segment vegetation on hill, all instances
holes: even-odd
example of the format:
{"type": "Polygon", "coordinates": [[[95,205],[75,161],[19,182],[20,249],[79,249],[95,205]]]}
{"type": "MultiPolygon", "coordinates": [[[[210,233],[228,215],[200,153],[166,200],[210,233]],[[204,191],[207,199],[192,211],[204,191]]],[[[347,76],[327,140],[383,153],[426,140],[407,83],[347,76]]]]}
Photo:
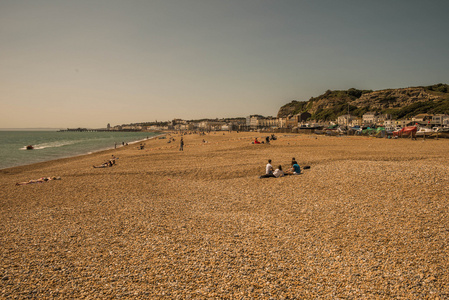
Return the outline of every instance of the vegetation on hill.
{"type": "Polygon", "coordinates": [[[399,109],[387,109],[381,112],[383,113],[387,113],[391,114],[394,119],[410,118],[419,114],[449,114],[449,100],[449,99],[432,102],[419,102],[403,107],[399,109]]]}
{"type": "Polygon", "coordinates": [[[433,114],[449,114],[449,85],[441,83],[429,86],[424,86],[401,89],[393,89],[377,91],[367,90],[360,90],[352,88],[348,90],[337,90],[333,91],[329,90],[317,97],[313,97],[307,101],[299,101],[295,100],[281,107],[278,113],[278,117],[284,117],[304,112],[308,112],[312,114],[312,119],[325,121],[334,120],[339,116],[350,113],[349,114],[360,117],[369,111],[373,111],[384,114],[385,113],[391,114],[393,118],[409,118],[418,114],[426,113],[433,114]]]}

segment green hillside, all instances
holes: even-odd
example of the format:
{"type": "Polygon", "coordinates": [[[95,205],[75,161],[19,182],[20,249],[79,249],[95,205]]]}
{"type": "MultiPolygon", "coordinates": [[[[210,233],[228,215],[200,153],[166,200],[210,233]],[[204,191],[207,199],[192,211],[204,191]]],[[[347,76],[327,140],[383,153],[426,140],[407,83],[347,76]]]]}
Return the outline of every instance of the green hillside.
{"type": "Polygon", "coordinates": [[[360,117],[368,111],[375,111],[379,113],[390,113],[392,117],[397,119],[404,118],[409,118],[418,114],[426,113],[433,114],[449,114],[449,85],[440,83],[435,85],[396,89],[381,90],[379,91],[351,89],[347,90],[337,90],[333,91],[329,90],[317,97],[313,97],[307,101],[293,101],[281,107],[277,117],[284,117],[304,112],[308,112],[312,114],[312,119],[321,120],[334,120],[339,116],[349,113],[356,116],[360,117]]]}

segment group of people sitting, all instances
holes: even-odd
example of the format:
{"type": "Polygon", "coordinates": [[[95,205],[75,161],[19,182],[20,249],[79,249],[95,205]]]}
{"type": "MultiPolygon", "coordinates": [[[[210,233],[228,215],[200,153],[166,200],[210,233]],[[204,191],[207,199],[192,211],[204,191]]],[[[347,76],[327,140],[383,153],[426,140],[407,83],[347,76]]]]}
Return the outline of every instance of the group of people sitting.
{"type": "Polygon", "coordinates": [[[111,167],[115,165],[116,163],[116,159],[119,159],[117,158],[113,155],[112,155],[111,159],[110,159],[102,164],[98,166],[92,166],[95,168],[102,168],[111,167]]]}
{"type": "Polygon", "coordinates": [[[281,165],[279,165],[277,169],[274,169],[272,165],[271,164],[272,160],[270,158],[266,166],[266,173],[258,178],[268,178],[273,177],[278,178],[283,176],[292,175],[298,175],[301,173],[301,169],[295,158],[292,158],[291,167],[290,169],[284,172],[281,165]]]}
{"type": "Polygon", "coordinates": [[[263,141],[260,142],[256,136],[255,140],[251,143],[256,144],[265,144],[263,143],[269,144],[270,142],[270,140],[275,140],[277,139],[273,133],[270,138],[270,136],[268,136],[265,138],[265,142],[263,141]]]}

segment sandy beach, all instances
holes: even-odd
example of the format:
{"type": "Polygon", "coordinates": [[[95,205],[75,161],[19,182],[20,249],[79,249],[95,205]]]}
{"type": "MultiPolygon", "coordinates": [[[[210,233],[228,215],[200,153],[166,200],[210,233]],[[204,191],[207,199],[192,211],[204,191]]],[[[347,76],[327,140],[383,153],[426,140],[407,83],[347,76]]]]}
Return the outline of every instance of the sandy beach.
{"type": "Polygon", "coordinates": [[[0,170],[0,299],[37,298],[84,299],[113,298],[161,299],[449,299],[449,140],[393,140],[362,137],[334,137],[277,133],[278,139],[269,145],[252,145],[254,137],[264,138],[266,133],[226,133],[204,135],[184,135],[184,151],[179,151],[179,135],[172,134],[174,142],[156,138],[145,142],[145,149],[139,150],[138,144],[83,156],[0,170]],[[287,169],[293,156],[301,166],[311,166],[299,176],[260,179],[268,159],[287,169]],[[60,176],[61,180],[18,186],[14,184],[46,176],[60,176]],[[93,168],[112,156],[118,157],[116,165],[109,168],[93,168]]]}

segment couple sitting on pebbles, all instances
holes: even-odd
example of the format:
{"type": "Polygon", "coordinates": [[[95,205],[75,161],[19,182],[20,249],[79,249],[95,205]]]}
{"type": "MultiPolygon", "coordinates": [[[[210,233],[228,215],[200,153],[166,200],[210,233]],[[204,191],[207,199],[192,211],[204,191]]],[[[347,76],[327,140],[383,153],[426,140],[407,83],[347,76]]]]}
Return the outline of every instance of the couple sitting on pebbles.
{"type": "Polygon", "coordinates": [[[271,159],[268,160],[268,164],[266,166],[266,174],[259,177],[260,178],[267,178],[274,177],[276,178],[289,175],[298,175],[301,173],[301,169],[297,162],[296,162],[295,158],[292,158],[291,167],[288,171],[284,172],[281,165],[280,164],[276,170],[274,170],[271,164],[271,159]]]}

